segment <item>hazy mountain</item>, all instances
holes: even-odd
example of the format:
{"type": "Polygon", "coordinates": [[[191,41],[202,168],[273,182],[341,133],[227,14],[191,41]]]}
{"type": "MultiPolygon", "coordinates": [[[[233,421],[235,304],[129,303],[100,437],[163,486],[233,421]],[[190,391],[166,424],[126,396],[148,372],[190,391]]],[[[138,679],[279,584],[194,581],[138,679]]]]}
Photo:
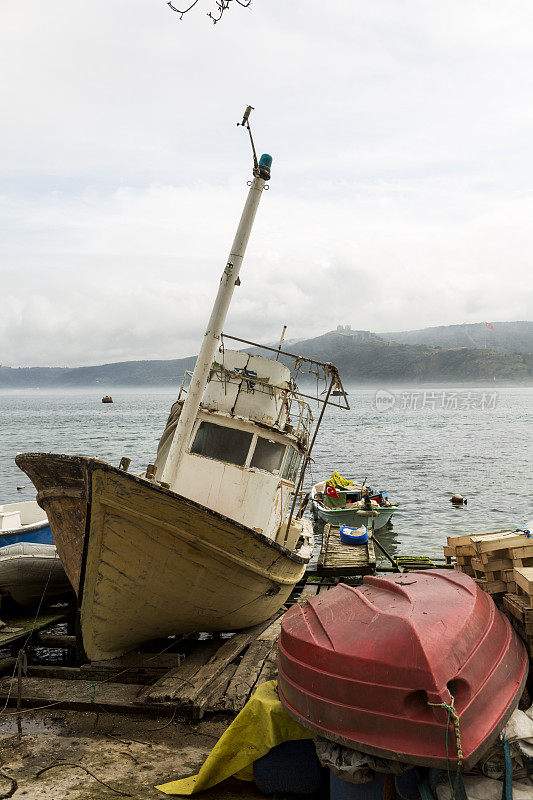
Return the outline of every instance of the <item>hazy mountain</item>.
{"type": "MultiPolygon", "coordinates": [[[[336,364],[346,385],[389,383],[500,383],[533,384],[533,355],[525,353],[504,353],[482,348],[466,347],[443,348],[421,344],[405,344],[387,340],[373,334],[360,337],[355,333],[333,331],[315,338],[285,345],[289,351],[323,361],[330,361],[336,364]]],[[[179,386],[184,371],[194,368],[195,356],[183,359],[167,360],[135,361],[76,368],[0,368],[0,388],[42,388],[88,386],[101,386],[103,394],[118,386],[150,385],[155,386],[179,386]]],[[[314,379],[308,376],[299,376],[299,382],[306,382],[314,379]]],[[[533,323],[506,323],[510,325],[533,325],[533,323]]]]}
{"type": "Polygon", "coordinates": [[[77,368],[47,368],[43,367],[23,368],[0,367],[0,388],[18,388],[27,387],[38,388],[88,386],[96,386],[101,385],[103,392],[115,385],[179,385],[185,371],[194,368],[196,357],[188,357],[183,359],[132,361],[77,368]]]}
{"type": "Polygon", "coordinates": [[[463,347],[472,348],[485,348],[507,353],[520,353],[529,354],[533,353],[533,321],[518,321],[514,322],[492,322],[493,329],[487,328],[484,322],[480,323],[432,327],[419,330],[383,333],[379,334],[384,339],[406,344],[417,345],[428,345],[432,347],[453,348],[463,347]]]}

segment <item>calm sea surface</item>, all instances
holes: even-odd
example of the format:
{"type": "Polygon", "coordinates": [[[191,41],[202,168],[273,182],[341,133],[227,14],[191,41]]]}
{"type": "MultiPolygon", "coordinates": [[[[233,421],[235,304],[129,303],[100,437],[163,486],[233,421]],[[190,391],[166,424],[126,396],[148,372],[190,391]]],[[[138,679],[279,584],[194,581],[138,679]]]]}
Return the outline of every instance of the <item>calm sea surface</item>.
{"type": "MultiPolygon", "coordinates": [[[[355,390],[349,393],[350,411],[329,409],[315,445],[312,473],[315,482],[336,470],[349,477],[366,478],[371,486],[388,490],[391,499],[400,503],[393,529],[379,537],[394,552],[440,556],[446,536],[532,524],[533,388],[514,389],[424,390],[391,390],[377,394],[375,390],[355,390]],[[454,509],[448,500],[455,491],[468,498],[468,506],[454,509]]],[[[24,451],[47,451],[98,456],[117,465],[122,454],[132,458],[131,471],[139,471],[152,461],[176,391],[113,389],[113,405],[101,404],[102,390],[92,389],[55,392],[34,390],[0,391],[0,503],[34,498],[35,492],[30,481],[14,464],[14,455],[24,451]]]]}

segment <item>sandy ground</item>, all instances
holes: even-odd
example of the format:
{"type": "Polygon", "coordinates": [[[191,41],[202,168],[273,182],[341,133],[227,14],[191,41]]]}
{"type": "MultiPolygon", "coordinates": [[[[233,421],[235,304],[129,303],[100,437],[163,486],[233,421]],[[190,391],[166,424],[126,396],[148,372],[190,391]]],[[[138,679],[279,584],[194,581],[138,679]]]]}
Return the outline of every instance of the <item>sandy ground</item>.
{"type": "MultiPolygon", "coordinates": [[[[153,785],[197,773],[205,758],[229,723],[229,718],[213,717],[198,722],[176,719],[169,723],[169,717],[125,716],[102,711],[97,713],[66,711],[51,713],[25,710],[21,717],[21,730],[19,734],[16,714],[9,707],[0,716],[0,760],[2,773],[17,780],[18,787],[12,796],[17,800],[107,800],[111,798],[129,797],[139,800],[168,797],[155,789],[153,785]],[[37,777],[39,770],[59,762],[68,762],[74,766],[58,766],[37,777]],[[103,786],[76,764],[83,766],[115,790],[103,786]]],[[[264,797],[249,784],[233,780],[200,795],[204,800],[264,797]]],[[[0,798],[6,797],[12,783],[4,777],[0,777],[0,798]]]]}

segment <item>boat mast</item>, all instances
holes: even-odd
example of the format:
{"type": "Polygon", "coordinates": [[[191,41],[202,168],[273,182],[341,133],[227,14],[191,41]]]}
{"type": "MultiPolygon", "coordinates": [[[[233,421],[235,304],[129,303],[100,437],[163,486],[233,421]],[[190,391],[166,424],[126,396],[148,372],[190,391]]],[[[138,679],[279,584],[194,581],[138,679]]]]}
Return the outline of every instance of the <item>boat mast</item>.
{"type": "Polygon", "coordinates": [[[173,488],[184,452],[188,446],[201,401],[209,376],[235,286],[240,284],[239,273],[263,190],[270,177],[271,156],[264,154],[258,162],[248,119],[252,108],[248,106],[243,117],[242,125],[248,129],[252,146],[254,163],[252,181],[226,266],[223,271],[218,291],[187,393],[183,405],[164,468],[158,480],[173,488]]]}

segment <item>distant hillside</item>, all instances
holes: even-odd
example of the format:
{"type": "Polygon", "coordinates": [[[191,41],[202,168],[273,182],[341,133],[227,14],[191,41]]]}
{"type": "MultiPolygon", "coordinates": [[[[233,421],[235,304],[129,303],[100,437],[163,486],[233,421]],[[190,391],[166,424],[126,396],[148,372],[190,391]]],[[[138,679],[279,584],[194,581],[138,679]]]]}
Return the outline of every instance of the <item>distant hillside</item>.
{"type": "MultiPolygon", "coordinates": [[[[446,349],[419,344],[403,344],[374,336],[362,341],[353,336],[334,331],[287,346],[289,351],[324,361],[331,361],[339,367],[345,385],[417,383],[480,383],[533,384],[533,355],[504,353],[488,349],[459,347],[446,349]]],[[[0,388],[43,388],[89,386],[100,386],[103,394],[116,386],[178,386],[184,371],[194,368],[195,356],[190,358],[160,361],[136,361],[77,368],[0,368],[0,388]]],[[[313,380],[304,376],[299,378],[299,382],[313,380]]]]}
{"type": "Polygon", "coordinates": [[[533,355],[500,353],[490,350],[468,348],[446,349],[431,348],[424,345],[412,345],[386,341],[377,336],[368,341],[358,341],[352,337],[335,332],[331,332],[317,338],[298,343],[293,351],[322,360],[330,360],[338,366],[345,384],[364,384],[381,382],[408,383],[418,382],[429,383],[457,383],[492,382],[533,384],[533,355]]]}
{"type": "Polygon", "coordinates": [[[194,367],[196,357],[188,357],[183,359],[163,360],[128,361],[95,366],[72,368],[48,368],[44,367],[22,368],[0,367],[0,388],[44,388],[86,386],[101,386],[103,391],[118,385],[126,386],[145,385],[176,385],[180,383],[184,372],[194,367]]]}
{"type": "Polygon", "coordinates": [[[378,335],[385,339],[405,344],[418,345],[427,345],[431,347],[454,348],[462,347],[473,348],[487,348],[505,353],[518,353],[529,354],[533,353],[533,321],[518,321],[516,322],[493,322],[494,329],[487,328],[484,322],[480,323],[432,327],[419,330],[384,333],[378,335]]]}

